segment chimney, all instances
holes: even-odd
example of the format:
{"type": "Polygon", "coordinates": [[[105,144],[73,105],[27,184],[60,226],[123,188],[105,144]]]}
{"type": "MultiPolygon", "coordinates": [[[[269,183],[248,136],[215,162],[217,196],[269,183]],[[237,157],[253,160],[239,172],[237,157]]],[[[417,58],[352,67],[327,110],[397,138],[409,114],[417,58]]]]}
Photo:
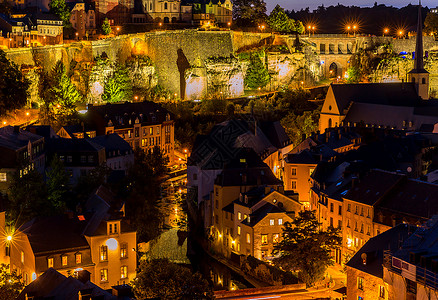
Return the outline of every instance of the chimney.
{"type": "Polygon", "coordinates": [[[85,284],[86,283],[89,281],[90,281],[90,272],[89,272],[86,270],[81,270],[77,272],[77,279],[83,283],[85,284]]]}

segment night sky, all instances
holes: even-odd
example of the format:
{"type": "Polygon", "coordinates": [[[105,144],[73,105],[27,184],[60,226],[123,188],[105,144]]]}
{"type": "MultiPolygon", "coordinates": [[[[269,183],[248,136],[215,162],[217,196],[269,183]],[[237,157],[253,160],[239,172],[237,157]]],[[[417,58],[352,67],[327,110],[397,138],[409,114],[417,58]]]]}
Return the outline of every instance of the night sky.
{"type": "MultiPolygon", "coordinates": [[[[308,7],[312,10],[315,9],[323,3],[325,7],[332,5],[336,5],[339,3],[346,6],[350,6],[353,5],[361,7],[373,6],[375,0],[265,0],[269,12],[278,4],[286,9],[293,10],[291,9],[297,10],[308,7]]],[[[377,1],[378,4],[384,4],[388,6],[402,7],[408,5],[409,3],[414,4],[418,4],[418,1],[400,0],[387,0],[383,1],[377,1]]],[[[438,1],[434,0],[423,0],[422,5],[430,8],[438,6],[438,1]]]]}

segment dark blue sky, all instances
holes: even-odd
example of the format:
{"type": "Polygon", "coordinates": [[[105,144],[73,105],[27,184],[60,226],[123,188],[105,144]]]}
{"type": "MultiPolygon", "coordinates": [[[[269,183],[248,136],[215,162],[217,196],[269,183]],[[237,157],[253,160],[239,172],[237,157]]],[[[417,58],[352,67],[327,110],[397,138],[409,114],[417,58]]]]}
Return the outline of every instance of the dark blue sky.
{"type": "MultiPolygon", "coordinates": [[[[372,6],[375,1],[371,0],[265,0],[269,12],[278,4],[284,8],[290,10],[294,9],[297,10],[308,7],[312,10],[318,7],[319,5],[324,4],[324,6],[336,5],[339,3],[343,5],[348,6],[353,5],[363,7],[372,6]]],[[[418,4],[418,1],[400,0],[387,0],[383,1],[377,1],[378,4],[384,4],[388,6],[402,7],[407,5],[410,3],[414,4],[418,4]]],[[[434,0],[423,0],[422,3],[423,6],[428,6],[429,8],[438,6],[438,1],[434,0]]]]}

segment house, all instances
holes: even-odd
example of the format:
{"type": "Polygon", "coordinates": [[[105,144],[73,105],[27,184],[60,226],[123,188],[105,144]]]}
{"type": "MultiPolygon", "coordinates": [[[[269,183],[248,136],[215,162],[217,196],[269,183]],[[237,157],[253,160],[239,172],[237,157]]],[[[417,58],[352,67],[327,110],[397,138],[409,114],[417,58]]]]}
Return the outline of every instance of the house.
{"type": "Polygon", "coordinates": [[[134,11],[134,0],[97,0],[93,1],[94,5],[95,15],[96,20],[95,21],[96,27],[100,27],[104,19],[107,18],[109,19],[110,25],[123,25],[131,22],[131,15],[134,11]]]}
{"type": "Polygon", "coordinates": [[[79,177],[87,175],[91,171],[105,163],[106,159],[105,148],[89,139],[78,139],[57,138],[48,140],[47,145],[47,158],[49,163],[56,154],[63,163],[66,170],[70,175],[71,179],[71,183],[76,183],[79,177]]]}
{"type": "Polygon", "coordinates": [[[173,163],[175,159],[174,156],[175,143],[174,130],[174,123],[173,116],[164,108],[153,102],[145,101],[143,102],[131,103],[109,104],[98,106],[89,105],[88,111],[86,117],[90,125],[95,128],[97,135],[106,135],[116,133],[122,137],[134,149],[141,149],[145,151],[152,151],[155,146],[159,147],[165,156],[169,157],[169,163],[173,163]]]}
{"type": "Polygon", "coordinates": [[[438,250],[436,244],[438,229],[437,216],[433,216],[428,222],[419,227],[407,238],[398,240],[400,247],[386,251],[383,266],[383,279],[388,289],[389,299],[435,299],[437,292],[437,283],[436,279],[438,274],[437,263],[438,250]]]}
{"type": "Polygon", "coordinates": [[[34,169],[43,174],[45,169],[45,142],[44,137],[34,134],[30,132],[21,130],[18,126],[8,126],[0,128],[0,190],[5,192],[8,188],[11,180],[14,173],[17,172],[21,175],[27,174],[28,171],[34,169]]]}
{"type": "Polygon", "coordinates": [[[96,30],[96,17],[93,3],[86,3],[82,1],[76,2],[66,2],[71,11],[70,20],[72,26],[76,31],[78,39],[84,39],[84,37],[88,38],[88,36],[95,34],[96,30]]]}
{"type": "Polygon", "coordinates": [[[195,24],[201,25],[210,25],[217,24],[222,26],[231,24],[232,20],[232,14],[233,6],[232,1],[228,0],[187,0],[189,4],[190,2],[193,6],[193,20],[195,24]]]}
{"type": "Polygon", "coordinates": [[[115,133],[96,137],[91,139],[92,142],[97,144],[105,148],[106,160],[106,165],[112,170],[120,170],[126,173],[130,166],[134,165],[134,153],[130,145],[122,138],[118,134],[115,133]]]}
{"type": "Polygon", "coordinates": [[[332,84],[329,89],[321,111],[319,128],[321,132],[328,128],[349,125],[363,124],[369,126],[406,130],[418,130],[425,124],[433,125],[438,123],[438,101],[429,101],[429,73],[424,69],[423,56],[422,27],[421,4],[418,11],[418,18],[416,44],[414,63],[414,69],[408,73],[408,82],[394,83],[371,83],[349,84],[332,84]]]}
{"type": "Polygon", "coordinates": [[[157,23],[161,22],[166,23],[187,22],[191,22],[192,18],[192,5],[188,4],[184,1],[178,0],[143,0],[143,8],[148,20],[157,23]]]}
{"type": "Polygon", "coordinates": [[[17,298],[18,300],[37,299],[63,299],[68,300],[87,299],[117,300],[116,296],[106,291],[94,284],[90,282],[90,274],[85,270],[77,271],[76,275],[65,276],[53,268],[50,268],[39,277],[24,288],[24,289],[17,298]]]}
{"type": "Polygon", "coordinates": [[[26,284],[33,281],[50,268],[53,268],[66,276],[82,270],[89,272],[91,282],[105,290],[124,281],[128,282],[134,279],[136,275],[136,254],[128,249],[136,249],[136,233],[124,219],[124,206],[115,201],[114,196],[106,189],[101,186],[87,202],[83,214],[77,215],[70,214],[36,218],[24,224],[13,233],[10,244],[10,262],[11,268],[21,273],[26,284]]]}
{"type": "Polygon", "coordinates": [[[387,252],[396,252],[404,241],[410,237],[416,231],[417,227],[405,224],[400,224],[395,227],[370,239],[364,245],[346,264],[347,286],[347,300],[368,299],[395,299],[393,294],[391,294],[387,284],[384,280],[384,270],[385,256],[387,252]]]}
{"type": "Polygon", "coordinates": [[[96,132],[94,129],[86,127],[85,129],[85,125],[65,125],[67,126],[63,126],[58,130],[57,135],[62,138],[70,138],[68,139],[75,138],[92,138],[96,136],[96,132]]]}

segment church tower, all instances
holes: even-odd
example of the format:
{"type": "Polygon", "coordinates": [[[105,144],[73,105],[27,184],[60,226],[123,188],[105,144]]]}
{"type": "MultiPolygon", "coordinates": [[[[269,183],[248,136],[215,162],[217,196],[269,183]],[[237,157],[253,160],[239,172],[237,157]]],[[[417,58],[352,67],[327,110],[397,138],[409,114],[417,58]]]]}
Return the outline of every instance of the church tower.
{"type": "Polygon", "coordinates": [[[414,65],[414,69],[410,71],[408,75],[409,81],[415,83],[416,89],[419,96],[424,100],[429,100],[429,73],[424,69],[423,56],[423,40],[422,27],[421,4],[421,0],[420,1],[418,11],[418,18],[416,38],[416,44],[414,65]]]}

